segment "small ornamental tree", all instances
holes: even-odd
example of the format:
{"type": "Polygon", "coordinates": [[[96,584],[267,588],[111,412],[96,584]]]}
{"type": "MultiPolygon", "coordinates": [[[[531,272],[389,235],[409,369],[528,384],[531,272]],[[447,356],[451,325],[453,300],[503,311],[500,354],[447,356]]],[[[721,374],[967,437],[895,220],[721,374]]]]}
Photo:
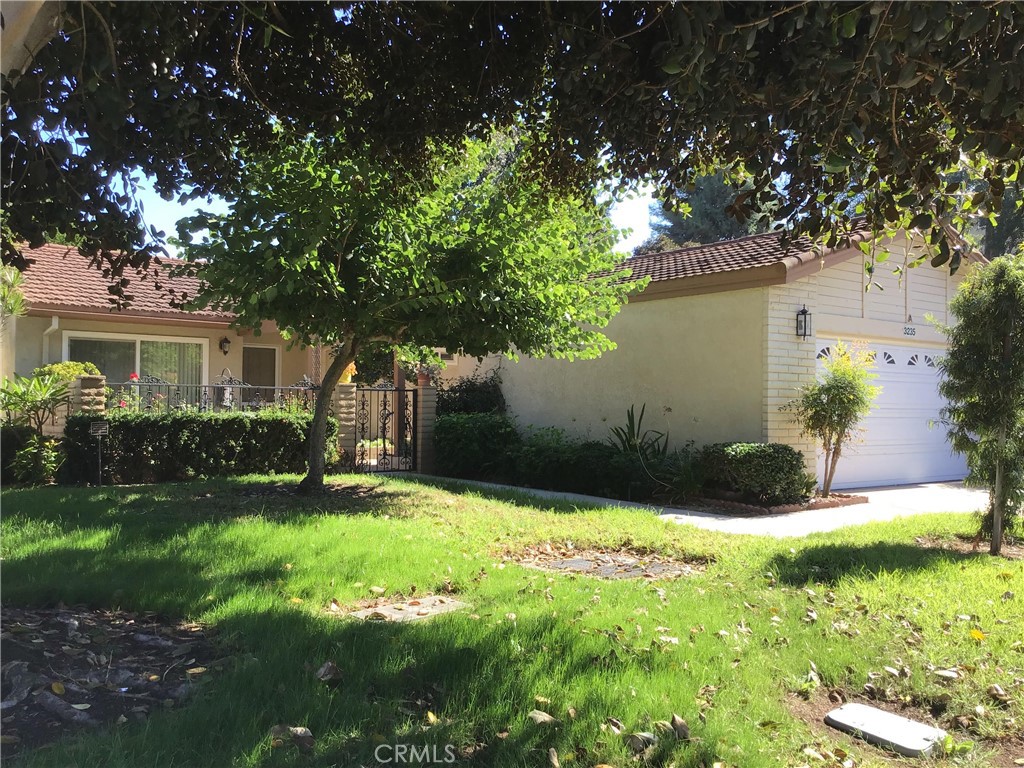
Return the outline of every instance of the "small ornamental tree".
{"type": "Polygon", "coordinates": [[[821,491],[823,496],[829,495],[837,466],[843,450],[856,433],[863,418],[868,415],[882,388],[869,383],[878,376],[870,371],[874,366],[873,354],[855,345],[849,347],[839,341],[833,348],[815,382],[801,388],[799,396],[782,408],[792,411],[804,434],[814,439],[823,450],[825,469],[821,491]]]}
{"type": "Polygon", "coordinates": [[[946,329],[950,343],[948,354],[939,362],[943,375],[939,390],[948,403],[943,414],[948,423],[950,439],[954,449],[966,455],[970,470],[968,481],[988,488],[990,493],[989,515],[982,528],[991,532],[991,554],[998,555],[1001,550],[1004,529],[1024,503],[1024,251],[1005,256],[974,270],[962,284],[950,306],[956,324],[946,329]]]}
{"type": "Polygon", "coordinates": [[[185,255],[206,284],[191,305],[229,309],[237,314],[237,324],[258,329],[261,321],[270,320],[299,343],[332,345],[335,354],[317,393],[305,490],[323,487],[326,418],[332,394],[343,371],[369,345],[412,344],[462,350],[473,357],[499,351],[587,359],[615,346],[600,331],[638,284],[625,280],[629,273],[616,270],[615,234],[594,197],[555,193],[525,162],[526,153],[516,139],[501,135],[489,141],[468,141],[452,149],[434,149],[427,172],[405,177],[375,162],[366,147],[349,145],[340,137],[326,142],[311,136],[297,142],[285,140],[260,155],[248,154],[243,167],[243,190],[226,216],[204,214],[178,224],[185,255]],[[190,234],[208,230],[197,243],[190,243],[190,234]]]}

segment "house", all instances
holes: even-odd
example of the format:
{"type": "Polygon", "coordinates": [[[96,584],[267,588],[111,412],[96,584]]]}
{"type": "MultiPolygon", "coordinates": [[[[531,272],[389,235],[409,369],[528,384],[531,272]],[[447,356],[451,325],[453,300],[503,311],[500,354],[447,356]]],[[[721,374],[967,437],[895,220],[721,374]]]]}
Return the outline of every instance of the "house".
{"type": "Polygon", "coordinates": [[[907,239],[887,242],[888,262],[878,265],[869,291],[863,253],[856,245],[868,235],[859,231],[846,246],[822,252],[803,239],[784,248],[774,233],[629,259],[635,277],[651,277],[651,283],[612,320],[606,331],[618,348],[596,360],[574,362],[525,358],[498,361],[505,399],[521,425],[558,426],[580,437],[605,440],[612,426],[623,425],[629,405],[647,405],[643,427],[668,432],[672,445],[726,441],[770,441],[790,444],[804,453],[809,472],[819,464],[813,442],[801,434],[790,414],[780,410],[814,375],[837,341],[860,341],[874,352],[881,394],[858,439],[844,453],[837,470],[834,488],[864,487],[959,479],[967,473],[964,458],[952,453],[939,420],[941,406],[936,363],[946,347],[946,338],[935,324],[948,321],[947,306],[963,276],[925,265],[904,272],[901,280],[891,270],[915,251],[907,239]],[[806,307],[810,330],[805,337],[797,334],[797,317],[806,307]]]}
{"type": "Polygon", "coordinates": [[[0,351],[3,378],[13,374],[30,375],[33,369],[47,363],[71,360],[95,363],[110,383],[126,382],[134,374],[195,391],[229,377],[262,388],[292,386],[306,377],[318,382],[327,357],[326,350],[289,345],[272,323],[265,323],[260,336],[230,328],[232,315],[220,311],[186,312],[172,307],[165,292],[168,288],[195,295],[198,279],[167,275],[169,260],[146,276],[132,274],[127,292],[134,297],[128,309],[113,310],[108,280],[72,247],[50,244],[25,252],[34,262],[24,273],[23,291],[28,308],[27,316],[9,320],[0,351]]]}

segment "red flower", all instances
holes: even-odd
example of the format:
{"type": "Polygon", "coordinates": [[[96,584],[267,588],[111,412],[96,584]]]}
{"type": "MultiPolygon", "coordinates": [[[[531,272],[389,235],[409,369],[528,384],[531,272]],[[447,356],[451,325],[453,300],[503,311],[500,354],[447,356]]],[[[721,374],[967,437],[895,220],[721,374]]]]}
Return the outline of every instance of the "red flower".
{"type": "Polygon", "coordinates": [[[137,373],[133,372],[132,372],[129,377],[129,381],[138,381],[139,377],[137,373]]]}
{"type": "Polygon", "coordinates": [[[122,408],[126,408],[128,404],[127,403],[127,402],[123,399],[119,401],[118,406],[118,407],[122,408]]]}

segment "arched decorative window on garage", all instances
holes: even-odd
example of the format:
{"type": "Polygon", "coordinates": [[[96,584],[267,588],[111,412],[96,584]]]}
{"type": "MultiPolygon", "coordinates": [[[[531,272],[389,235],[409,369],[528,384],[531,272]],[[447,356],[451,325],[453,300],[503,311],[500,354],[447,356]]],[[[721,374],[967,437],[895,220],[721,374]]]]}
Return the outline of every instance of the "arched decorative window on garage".
{"type": "Polygon", "coordinates": [[[919,356],[915,353],[908,361],[908,366],[914,366],[918,365],[919,360],[919,356]]]}
{"type": "Polygon", "coordinates": [[[891,354],[887,352],[883,352],[883,360],[885,364],[890,365],[895,365],[896,363],[895,358],[891,354]]]}
{"type": "Polygon", "coordinates": [[[829,359],[831,356],[831,347],[824,347],[819,350],[817,355],[817,359],[829,359]]]}
{"type": "Polygon", "coordinates": [[[926,367],[935,368],[936,366],[934,359],[930,356],[925,355],[924,359],[926,367]]]}

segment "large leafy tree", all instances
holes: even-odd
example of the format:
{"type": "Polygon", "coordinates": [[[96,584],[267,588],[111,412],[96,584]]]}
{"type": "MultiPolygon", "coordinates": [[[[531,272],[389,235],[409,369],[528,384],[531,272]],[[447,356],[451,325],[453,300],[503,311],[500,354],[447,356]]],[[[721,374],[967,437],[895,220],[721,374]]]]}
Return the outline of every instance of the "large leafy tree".
{"type": "Polygon", "coordinates": [[[520,122],[534,130],[533,167],[553,184],[579,191],[606,177],[653,180],[669,195],[683,190],[696,176],[730,167],[751,184],[733,203],[738,214],[771,206],[796,229],[839,237],[854,199],[877,230],[913,225],[933,239],[939,263],[958,264],[959,253],[947,243],[970,212],[994,207],[1018,172],[1024,143],[1024,70],[1020,62],[1024,5],[1017,3],[768,2],[646,3],[336,3],[214,2],[148,3],[60,3],[59,32],[19,71],[3,73],[2,205],[10,227],[3,236],[4,261],[18,261],[21,241],[37,244],[52,227],[83,239],[83,250],[123,279],[160,250],[161,234],[147,229],[128,177],[139,171],[151,175],[163,194],[239,194],[241,150],[259,147],[275,128],[324,136],[340,132],[365,144],[378,161],[419,168],[432,142],[520,122]],[[961,163],[989,183],[979,195],[968,195],[945,175],[961,163]]]}
{"type": "Polygon", "coordinates": [[[184,242],[195,232],[209,231],[183,250],[206,284],[198,297],[183,297],[195,304],[234,310],[239,325],[257,328],[263,320],[272,320],[299,343],[332,345],[335,354],[318,391],[311,436],[306,488],[323,486],[325,421],[331,396],[343,370],[369,345],[418,344],[464,350],[470,356],[502,351],[587,359],[615,346],[599,331],[637,286],[616,268],[615,233],[592,195],[582,197],[549,192],[529,171],[523,143],[508,137],[466,142],[451,150],[436,150],[428,157],[427,174],[396,176],[394,170],[375,162],[365,145],[350,145],[342,136],[328,141],[309,136],[298,143],[284,139],[264,153],[247,155],[241,171],[244,190],[224,216],[200,215],[178,225],[184,242]]]}
{"type": "Polygon", "coordinates": [[[691,187],[681,193],[668,203],[652,203],[650,210],[651,236],[633,251],[635,255],[665,251],[693,244],[706,244],[766,231],[767,223],[761,219],[747,219],[742,221],[729,213],[738,191],[725,180],[725,174],[721,172],[698,178],[691,187]]]}
{"type": "Polygon", "coordinates": [[[970,472],[969,480],[990,490],[990,505],[987,525],[991,534],[991,554],[1000,554],[1006,520],[1024,506],[1024,252],[1019,251],[1014,255],[1007,255],[973,271],[960,287],[950,307],[957,324],[947,330],[950,342],[948,353],[941,362],[943,377],[939,390],[949,403],[944,411],[953,448],[967,456],[970,472]]]}

